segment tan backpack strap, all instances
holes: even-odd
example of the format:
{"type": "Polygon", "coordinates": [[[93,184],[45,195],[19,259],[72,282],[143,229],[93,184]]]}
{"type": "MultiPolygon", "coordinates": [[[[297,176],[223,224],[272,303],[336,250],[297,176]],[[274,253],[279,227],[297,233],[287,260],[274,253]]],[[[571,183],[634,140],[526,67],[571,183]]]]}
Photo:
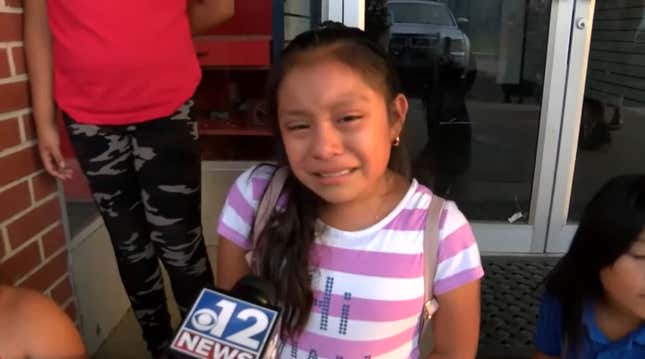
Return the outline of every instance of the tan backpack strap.
{"type": "Polygon", "coordinates": [[[429,320],[438,308],[438,304],[433,297],[433,284],[437,266],[437,261],[439,241],[439,226],[442,212],[446,202],[444,199],[436,195],[433,195],[431,201],[428,212],[424,234],[424,250],[423,254],[424,260],[424,305],[422,318],[425,328],[425,323],[429,320]]]}
{"type": "Polygon", "coordinates": [[[281,193],[290,170],[286,167],[279,167],[274,173],[263,195],[256,212],[252,230],[252,243],[254,248],[259,236],[265,227],[276,205],[281,193]]]}
{"type": "Polygon", "coordinates": [[[245,256],[246,259],[253,273],[258,274],[259,270],[259,265],[255,256],[256,252],[254,250],[257,244],[258,239],[268,222],[277,203],[287,178],[289,171],[287,167],[278,167],[274,173],[261,199],[255,214],[255,218],[251,230],[252,249],[245,256]]]}

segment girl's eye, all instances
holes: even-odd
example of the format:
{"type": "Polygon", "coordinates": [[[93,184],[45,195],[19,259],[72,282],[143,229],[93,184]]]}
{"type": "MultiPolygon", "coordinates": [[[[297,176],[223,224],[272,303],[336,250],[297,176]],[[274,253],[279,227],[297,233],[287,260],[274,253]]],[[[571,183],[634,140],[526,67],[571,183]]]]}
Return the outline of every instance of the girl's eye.
{"type": "Polygon", "coordinates": [[[357,120],[361,118],[361,116],[357,115],[346,115],[348,116],[343,116],[340,120],[340,122],[351,122],[357,120]]]}
{"type": "Polygon", "coordinates": [[[645,254],[630,253],[630,255],[634,258],[638,260],[645,260],[645,254]]]}
{"type": "Polygon", "coordinates": [[[292,123],[294,124],[289,124],[285,127],[288,131],[292,131],[303,130],[309,128],[309,125],[305,123],[292,123]]]}

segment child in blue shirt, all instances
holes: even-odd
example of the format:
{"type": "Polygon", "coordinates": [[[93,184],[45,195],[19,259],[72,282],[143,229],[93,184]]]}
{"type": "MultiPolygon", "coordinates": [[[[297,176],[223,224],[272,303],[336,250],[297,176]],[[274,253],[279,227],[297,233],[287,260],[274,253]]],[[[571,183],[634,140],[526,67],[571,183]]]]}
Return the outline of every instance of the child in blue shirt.
{"type": "Polygon", "coordinates": [[[593,198],[586,208],[569,250],[546,279],[546,291],[541,304],[537,328],[534,339],[537,350],[532,359],[564,358],[569,359],[645,359],[645,175],[618,176],[606,184],[593,198]]]}

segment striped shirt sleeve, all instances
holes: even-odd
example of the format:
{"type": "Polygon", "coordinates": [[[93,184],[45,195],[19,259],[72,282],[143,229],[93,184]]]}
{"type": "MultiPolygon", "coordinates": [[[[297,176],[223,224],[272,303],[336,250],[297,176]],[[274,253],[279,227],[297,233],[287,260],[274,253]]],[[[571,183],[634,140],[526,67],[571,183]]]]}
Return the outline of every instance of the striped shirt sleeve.
{"type": "Polygon", "coordinates": [[[483,277],[484,272],[481,263],[480,253],[470,225],[462,213],[453,201],[448,201],[441,215],[437,267],[434,281],[433,294],[440,295],[483,277]]]}
{"type": "Polygon", "coordinates": [[[231,187],[220,215],[217,232],[221,236],[244,249],[249,250],[252,245],[249,235],[255,218],[256,209],[273,173],[274,168],[269,166],[259,166],[247,170],[238,177],[231,187]]]}

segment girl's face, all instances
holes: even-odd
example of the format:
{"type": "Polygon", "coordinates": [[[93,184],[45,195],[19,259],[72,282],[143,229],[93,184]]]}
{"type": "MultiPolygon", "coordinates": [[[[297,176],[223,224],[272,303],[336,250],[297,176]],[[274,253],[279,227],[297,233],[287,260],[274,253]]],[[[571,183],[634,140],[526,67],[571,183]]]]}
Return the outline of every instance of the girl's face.
{"type": "Polygon", "coordinates": [[[640,234],[638,239],[627,252],[618,258],[614,264],[600,270],[600,279],[605,291],[607,298],[621,309],[631,314],[640,319],[645,320],[645,230],[640,234]]]}
{"type": "Polygon", "coordinates": [[[291,170],[302,183],[328,203],[335,204],[346,203],[378,193],[380,189],[387,189],[384,179],[390,155],[391,145],[400,133],[407,109],[407,102],[403,94],[396,97],[389,111],[383,92],[366,83],[362,76],[350,67],[338,61],[329,59],[296,65],[286,75],[278,91],[278,116],[279,126],[291,170]]]}

